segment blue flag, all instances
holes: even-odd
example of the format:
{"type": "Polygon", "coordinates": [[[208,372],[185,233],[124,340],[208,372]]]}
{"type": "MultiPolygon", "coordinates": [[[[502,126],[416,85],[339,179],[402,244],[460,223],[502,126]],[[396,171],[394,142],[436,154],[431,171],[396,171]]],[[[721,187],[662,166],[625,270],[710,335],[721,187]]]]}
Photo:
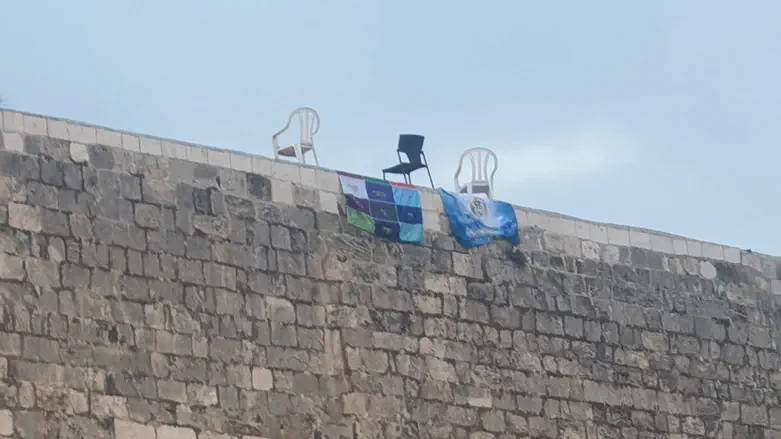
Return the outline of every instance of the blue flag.
{"type": "Polygon", "coordinates": [[[517,221],[514,209],[510,204],[503,202],[482,198],[476,195],[460,194],[451,193],[440,188],[439,192],[449,219],[452,235],[463,248],[471,248],[486,244],[497,238],[504,238],[516,245],[520,244],[517,221]]]}

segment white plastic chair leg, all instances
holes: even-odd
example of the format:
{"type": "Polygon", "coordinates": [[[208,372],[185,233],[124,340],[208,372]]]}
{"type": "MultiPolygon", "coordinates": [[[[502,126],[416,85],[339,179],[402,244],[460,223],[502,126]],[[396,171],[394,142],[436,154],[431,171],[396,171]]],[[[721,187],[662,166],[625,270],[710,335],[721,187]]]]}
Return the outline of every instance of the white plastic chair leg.
{"type": "Polygon", "coordinates": [[[305,163],[305,159],[299,145],[295,145],[294,148],[294,153],[298,162],[301,163],[305,163]]]}

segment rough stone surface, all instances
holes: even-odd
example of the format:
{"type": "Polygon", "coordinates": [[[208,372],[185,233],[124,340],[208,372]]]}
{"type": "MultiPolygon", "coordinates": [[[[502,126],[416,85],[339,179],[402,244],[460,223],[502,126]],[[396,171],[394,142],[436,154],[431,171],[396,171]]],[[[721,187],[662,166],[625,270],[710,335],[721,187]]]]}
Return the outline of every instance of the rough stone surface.
{"type": "Polygon", "coordinates": [[[74,142],[70,143],[70,157],[72,161],[79,163],[86,163],[89,159],[89,153],[86,145],[74,142]]]}
{"type": "MultiPolygon", "coordinates": [[[[777,263],[750,255],[722,260],[712,246],[698,256],[654,252],[648,247],[679,251],[679,244],[655,239],[636,248],[616,229],[593,228],[590,242],[574,236],[558,237],[534,225],[522,226],[520,248],[501,242],[466,251],[443,232],[427,231],[424,246],[402,245],[376,239],[346,225],[344,217],[318,208],[317,198],[296,182],[95,144],[94,128],[64,132],[83,143],[14,133],[0,156],[0,436],[20,438],[203,439],[277,438],[370,439],[673,438],[781,438],[781,322],[777,263]],[[277,183],[295,187],[293,202],[271,203],[277,183]]],[[[61,129],[50,119],[49,130],[61,129]]]]}

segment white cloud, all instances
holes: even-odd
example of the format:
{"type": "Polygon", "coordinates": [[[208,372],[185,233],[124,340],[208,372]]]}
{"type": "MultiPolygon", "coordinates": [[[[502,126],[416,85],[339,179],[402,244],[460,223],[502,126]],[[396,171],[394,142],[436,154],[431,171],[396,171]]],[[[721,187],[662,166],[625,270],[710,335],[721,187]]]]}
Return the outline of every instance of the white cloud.
{"type": "Polygon", "coordinates": [[[615,134],[608,134],[603,132],[589,131],[570,141],[564,142],[512,147],[499,147],[493,148],[499,157],[499,167],[496,177],[496,183],[503,186],[519,183],[577,177],[597,173],[627,162],[634,158],[635,152],[625,141],[615,134]]]}

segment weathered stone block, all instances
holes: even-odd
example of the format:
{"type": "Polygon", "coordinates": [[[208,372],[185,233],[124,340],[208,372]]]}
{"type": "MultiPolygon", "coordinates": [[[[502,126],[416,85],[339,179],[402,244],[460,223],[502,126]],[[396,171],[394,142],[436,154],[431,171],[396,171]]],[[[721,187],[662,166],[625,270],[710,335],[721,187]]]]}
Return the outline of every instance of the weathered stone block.
{"type": "Polygon", "coordinates": [[[504,413],[503,411],[495,410],[484,411],[481,418],[482,427],[489,432],[498,433],[504,432],[506,429],[506,425],[504,413]]]}
{"type": "Polygon", "coordinates": [[[295,307],[291,302],[285,299],[274,297],[267,297],[266,301],[268,315],[266,316],[275,323],[295,323],[295,307]]]}
{"type": "Polygon", "coordinates": [[[0,435],[9,436],[14,433],[14,428],[13,415],[11,411],[6,409],[2,409],[4,410],[0,410],[0,435]]]}
{"type": "Polygon", "coordinates": [[[166,425],[158,426],[156,430],[157,435],[157,439],[196,439],[196,435],[194,431],[189,428],[166,425]]]}
{"type": "Polygon", "coordinates": [[[87,148],[84,144],[75,142],[71,142],[69,150],[70,157],[73,162],[80,163],[85,163],[89,161],[89,152],[87,148]]]}
{"type": "Polygon", "coordinates": [[[260,367],[256,367],[252,369],[252,387],[256,390],[260,390],[267,391],[272,389],[274,385],[274,381],[272,372],[268,369],[260,367]]]}
{"type": "Polygon", "coordinates": [[[128,421],[124,421],[120,419],[114,420],[114,436],[118,439],[145,439],[155,437],[155,428],[150,425],[145,425],[140,423],[128,421]]]}
{"type": "Polygon", "coordinates": [[[275,324],[271,326],[271,343],[278,346],[297,346],[298,342],[296,327],[292,325],[275,324]]]}
{"type": "Polygon", "coordinates": [[[24,348],[22,353],[24,358],[51,363],[55,363],[60,361],[60,346],[58,341],[35,336],[25,336],[22,341],[24,348]]]}
{"type": "Polygon", "coordinates": [[[756,406],[745,404],[741,404],[740,410],[741,412],[741,422],[745,424],[766,426],[769,424],[767,407],[763,406],[756,406]]]}
{"type": "Polygon", "coordinates": [[[159,398],[163,400],[181,403],[187,402],[186,383],[170,380],[157,380],[157,386],[159,398]]]}
{"type": "Polygon", "coordinates": [[[214,263],[204,263],[204,277],[206,285],[230,289],[232,290],[236,288],[236,273],[235,268],[225,265],[214,263]]]}
{"type": "Polygon", "coordinates": [[[135,221],[140,227],[150,229],[160,229],[162,217],[160,208],[154,205],[137,203],[135,206],[135,221]]]}
{"type": "Polygon", "coordinates": [[[0,279],[15,280],[19,281],[25,279],[25,272],[23,259],[19,257],[0,253],[0,279]]]}
{"type": "Polygon", "coordinates": [[[10,333],[0,332],[0,354],[10,356],[21,356],[21,337],[17,334],[10,333]]]}
{"type": "Polygon", "coordinates": [[[42,214],[40,209],[32,206],[16,203],[10,203],[8,207],[9,225],[14,228],[36,233],[41,232],[43,228],[42,223],[42,214]]]}
{"type": "Polygon", "coordinates": [[[562,318],[553,314],[541,312],[536,314],[536,330],[544,334],[563,335],[565,334],[562,318]]]}

